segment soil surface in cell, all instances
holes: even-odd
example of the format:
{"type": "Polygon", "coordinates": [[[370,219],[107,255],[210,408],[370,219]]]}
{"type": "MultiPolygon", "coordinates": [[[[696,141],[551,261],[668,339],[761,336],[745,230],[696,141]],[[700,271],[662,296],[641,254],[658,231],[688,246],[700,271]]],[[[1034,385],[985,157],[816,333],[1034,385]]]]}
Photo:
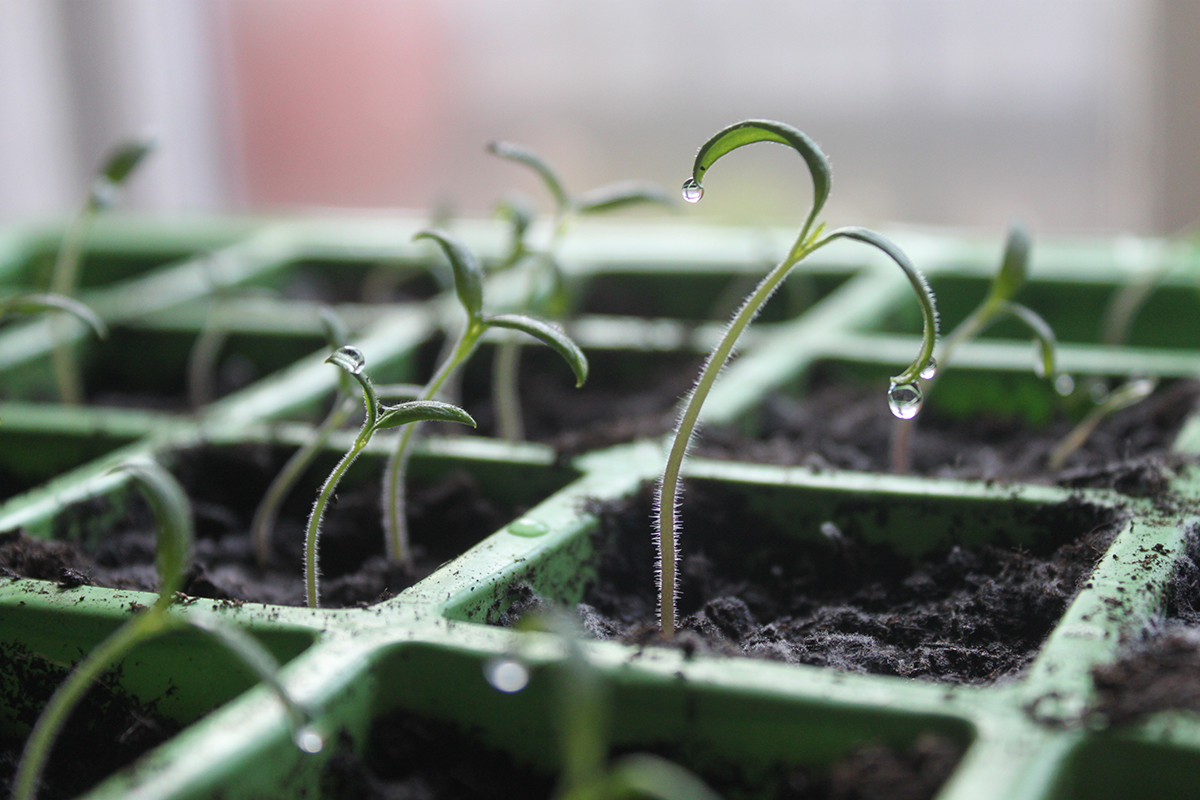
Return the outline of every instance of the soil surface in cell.
{"type": "MultiPolygon", "coordinates": [[[[987,683],[1021,669],[1037,650],[1117,530],[1117,514],[1077,501],[1031,509],[1043,534],[1021,547],[1006,541],[936,550],[916,559],[885,545],[863,542],[856,531],[818,520],[794,520],[795,537],[751,506],[746,495],[712,482],[697,482],[685,491],[681,543],[679,633],[671,642],[687,651],[703,650],[830,667],[843,670],[966,683],[987,683]]],[[[633,500],[598,505],[598,575],[577,607],[583,625],[593,637],[635,644],[658,644],[655,555],[650,527],[653,492],[646,486],[633,500]]],[[[514,606],[493,620],[506,625],[543,604],[529,588],[518,584],[509,594],[514,606]]],[[[953,529],[969,529],[990,524],[978,511],[975,516],[951,519],[953,529]]],[[[876,500],[877,507],[862,509],[886,527],[892,503],[876,500]]],[[[996,518],[997,538],[1011,521],[996,518]]]]}
{"type": "Polygon", "coordinates": [[[1098,697],[1091,711],[1113,725],[1127,723],[1160,711],[1176,709],[1200,713],[1200,535],[1193,531],[1169,587],[1166,619],[1144,636],[1126,643],[1121,657],[1114,663],[1096,667],[1092,675],[1098,697]]]}
{"type": "MultiPolygon", "coordinates": [[[[1162,387],[1147,400],[1109,416],[1057,473],[1048,471],[1047,460],[1052,449],[1075,425],[1063,416],[1040,426],[1030,426],[1023,419],[982,414],[958,420],[930,408],[921,413],[910,435],[911,474],[974,480],[1013,480],[1116,489],[1138,497],[1166,491],[1166,480],[1156,474],[1155,462],[1175,458],[1167,454],[1183,422],[1200,402],[1200,381],[1184,380],[1162,387]]],[[[757,435],[748,437],[731,428],[712,427],[702,430],[693,452],[704,457],[873,472],[892,472],[890,445],[897,423],[886,404],[886,387],[826,380],[818,374],[807,397],[797,399],[778,394],[770,395],[756,412],[757,435]]]]}
{"type": "MultiPolygon", "coordinates": [[[[202,448],[188,452],[171,467],[191,499],[196,525],[194,563],[183,590],[187,596],[304,606],[303,545],[309,511],[316,492],[311,480],[296,487],[285,503],[272,540],[271,558],[265,570],[257,565],[248,530],[255,508],[288,454],[281,449],[249,445],[232,448],[202,448]]],[[[351,607],[389,599],[524,511],[489,499],[466,471],[454,471],[433,483],[410,480],[408,515],[416,567],[409,569],[388,563],[384,556],[378,480],[340,490],[325,516],[320,543],[321,607],[351,607]]],[[[84,584],[151,591],[158,585],[154,565],[155,541],[153,518],[137,493],[115,520],[110,502],[106,498],[73,505],[55,522],[65,536],[48,542],[13,531],[0,534],[0,574],[56,581],[62,590],[84,584]],[[95,521],[109,517],[112,529],[95,536],[97,543],[86,548],[65,540],[67,531],[95,534],[95,521]]]]}
{"type": "MultiPolygon", "coordinates": [[[[156,714],[152,704],[142,704],[120,689],[118,673],[109,672],[86,693],[57,739],[44,772],[44,780],[37,797],[45,800],[67,800],[85,792],[115,771],[129,765],[139,756],[177,733],[180,725],[156,714]]],[[[0,645],[0,664],[4,677],[4,691],[16,693],[3,698],[3,705],[21,726],[31,728],[51,694],[67,676],[62,667],[14,645],[0,645]]],[[[8,796],[25,743],[24,737],[0,737],[0,795],[8,796]]]]}
{"type": "MultiPolygon", "coordinates": [[[[510,755],[487,746],[455,725],[423,719],[404,712],[393,712],[373,722],[366,758],[358,758],[348,748],[332,759],[322,778],[323,796],[361,800],[424,800],[435,797],[444,800],[527,800],[553,797],[556,783],[553,777],[514,760],[510,755]]],[[[751,780],[740,767],[714,753],[698,756],[679,755],[678,748],[652,747],[646,750],[684,765],[698,764],[698,776],[726,800],[771,796],[788,800],[921,800],[932,797],[949,776],[962,755],[961,745],[938,734],[924,733],[903,750],[876,744],[855,750],[825,768],[804,768],[780,764],[751,780]]]]}

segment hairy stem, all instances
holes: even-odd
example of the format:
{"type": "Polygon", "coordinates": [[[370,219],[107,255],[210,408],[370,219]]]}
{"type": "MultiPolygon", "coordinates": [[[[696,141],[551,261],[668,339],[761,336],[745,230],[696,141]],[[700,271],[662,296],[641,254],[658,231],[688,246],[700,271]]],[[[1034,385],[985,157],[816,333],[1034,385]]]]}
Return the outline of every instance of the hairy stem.
{"type": "Polygon", "coordinates": [[[339,391],[331,410],[310,439],[291,456],[269,486],[255,512],[251,525],[251,533],[255,548],[256,560],[260,567],[266,567],[270,558],[271,537],[282,504],[305,470],[309,467],[321,448],[328,440],[334,431],[341,427],[358,405],[358,399],[339,391]]]}
{"type": "Polygon", "coordinates": [[[676,625],[678,506],[680,498],[680,470],[698,420],[701,408],[722,369],[728,360],[740,336],[792,268],[812,250],[797,248],[763,278],[734,315],[721,340],[706,360],[695,386],[687,398],[676,427],[670,452],[656,495],[658,566],[660,629],[665,637],[673,636],[676,625]]]}
{"type": "Polygon", "coordinates": [[[342,458],[323,484],[315,501],[308,523],[305,542],[305,572],[307,604],[309,608],[317,608],[319,601],[318,539],[325,509],[337,486],[344,474],[357,458],[370,440],[369,428],[364,427],[351,448],[342,458]]]}

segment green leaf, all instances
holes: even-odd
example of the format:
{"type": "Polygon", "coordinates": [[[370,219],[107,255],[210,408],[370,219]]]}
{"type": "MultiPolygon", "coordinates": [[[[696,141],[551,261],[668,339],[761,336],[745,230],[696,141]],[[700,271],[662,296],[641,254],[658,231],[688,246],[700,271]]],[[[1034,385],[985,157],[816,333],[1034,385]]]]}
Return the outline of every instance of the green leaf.
{"type": "Polygon", "coordinates": [[[923,320],[923,336],[922,347],[917,358],[904,372],[891,378],[892,384],[906,384],[915,382],[933,355],[938,333],[938,318],[935,298],[923,274],[919,272],[900,248],[878,232],[862,227],[845,227],[836,229],[828,235],[826,241],[841,237],[859,241],[877,248],[890,257],[906,274],[920,302],[923,320]]]}
{"type": "Polygon", "coordinates": [[[107,328],[104,322],[88,307],[82,303],[64,295],[49,293],[31,293],[17,296],[0,302],[0,316],[10,313],[34,314],[49,311],[64,311],[72,314],[91,327],[99,338],[106,338],[107,328]]]}
{"type": "Polygon", "coordinates": [[[523,315],[513,315],[507,314],[487,317],[484,321],[489,326],[518,330],[537,338],[558,352],[569,364],[577,380],[576,386],[582,386],[588,376],[588,362],[582,350],[558,327],[537,319],[523,315]]]}
{"type": "Polygon", "coordinates": [[[437,229],[425,229],[415,234],[414,239],[432,239],[441,246],[451,264],[454,273],[456,294],[471,320],[479,318],[482,311],[482,295],[483,269],[477,257],[460,241],[445,231],[437,229]]]}
{"type": "Polygon", "coordinates": [[[474,419],[464,410],[451,404],[430,400],[409,401],[396,406],[386,406],[381,409],[380,415],[374,427],[378,430],[398,427],[409,423],[423,421],[441,421],[458,423],[476,427],[474,419]]]}
{"type": "Polygon", "coordinates": [[[523,146],[503,141],[492,141],[487,146],[487,151],[493,154],[528,166],[537,172],[551,194],[554,198],[558,213],[565,213],[571,206],[570,198],[554,170],[539,156],[533,151],[523,146]]]}
{"type": "Polygon", "coordinates": [[[159,604],[169,604],[180,587],[184,576],[189,567],[194,536],[191,507],[185,491],[170,473],[156,462],[146,458],[139,458],[116,466],[113,471],[125,472],[142,491],[150,505],[158,526],[156,549],[156,564],[159,580],[159,604]]]}
{"type": "Polygon", "coordinates": [[[1025,282],[1032,243],[1031,233],[1024,224],[1014,220],[1010,225],[1001,267],[991,286],[989,293],[989,302],[999,303],[1010,300],[1025,282]]]}
{"type": "Polygon", "coordinates": [[[737,148],[759,142],[776,142],[792,147],[804,158],[812,177],[814,188],[813,206],[804,226],[804,231],[808,230],[828,198],[831,184],[831,172],[828,159],[812,139],[794,127],[779,122],[767,120],[746,120],[729,126],[715,134],[701,147],[695,158],[691,180],[684,186],[694,183],[697,189],[702,189],[703,179],[708,169],[721,157],[737,148]]]}
{"type": "Polygon", "coordinates": [[[144,139],[127,141],[120,144],[110,152],[99,173],[101,177],[118,186],[122,185],[150,152],[157,146],[153,137],[144,139]]]}
{"type": "Polygon", "coordinates": [[[606,212],[637,204],[657,204],[669,207],[673,207],[673,199],[657,185],[646,182],[630,181],[612,184],[589,191],[576,198],[575,207],[579,213],[584,214],[606,212]]]}
{"type": "Polygon", "coordinates": [[[1039,377],[1053,377],[1056,373],[1056,336],[1050,325],[1038,314],[1026,306],[1020,304],[1008,302],[1002,306],[1002,311],[1015,317],[1023,323],[1030,329],[1039,348],[1040,358],[1035,365],[1035,370],[1039,377]]]}

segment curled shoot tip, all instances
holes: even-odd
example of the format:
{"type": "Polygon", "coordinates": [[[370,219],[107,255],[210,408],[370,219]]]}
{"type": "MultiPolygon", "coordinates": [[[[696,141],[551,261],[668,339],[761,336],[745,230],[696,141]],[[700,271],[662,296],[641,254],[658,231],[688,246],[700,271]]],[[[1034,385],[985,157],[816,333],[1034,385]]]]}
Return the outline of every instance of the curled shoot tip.
{"type": "Polygon", "coordinates": [[[912,385],[931,362],[937,342],[938,330],[938,317],[935,297],[924,276],[911,262],[899,247],[877,232],[863,227],[844,227],[833,230],[824,241],[842,237],[866,243],[880,250],[899,266],[908,278],[919,300],[923,321],[923,334],[922,345],[917,358],[906,370],[890,379],[893,386],[912,385]]]}
{"type": "Polygon", "coordinates": [[[539,339],[560,354],[567,362],[575,375],[577,388],[585,384],[589,370],[588,360],[583,352],[568,335],[556,326],[530,316],[511,314],[488,316],[484,319],[488,326],[517,330],[539,339]]]}
{"type": "Polygon", "coordinates": [[[1056,373],[1056,337],[1052,328],[1041,316],[1026,306],[1017,303],[1005,302],[1001,307],[1002,311],[1011,315],[1026,325],[1033,335],[1038,352],[1034,367],[1036,373],[1040,378],[1054,377],[1056,373]]]}
{"type": "Polygon", "coordinates": [[[443,230],[431,228],[422,230],[414,236],[414,240],[431,239],[440,245],[451,265],[453,271],[457,296],[472,321],[477,321],[482,313],[483,289],[483,269],[477,257],[460,240],[443,230]]]}
{"type": "Polygon", "coordinates": [[[55,293],[28,293],[0,301],[0,317],[11,313],[34,314],[49,311],[62,311],[73,315],[91,328],[98,338],[107,338],[108,330],[103,320],[85,304],[64,295],[55,293]]]}
{"type": "Polygon", "coordinates": [[[575,207],[579,214],[587,214],[611,211],[638,204],[655,204],[670,207],[674,205],[672,198],[657,185],[639,181],[629,181],[611,184],[583,193],[576,198],[575,207]]]}
{"type": "Polygon", "coordinates": [[[166,605],[173,601],[175,593],[180,587],[190,563],[194,532],[191,508],[185,491],[171,474],[156,462],[148,458],[139,458],[127,461],[114,467],[111,472],[126,473],[139,488],[149,503],[158,526],[156,549],[156,567],[159,579],[159,599],[155,605],[166,605]]]}
{"type": "Polygon", "coordinates": [[[506,141],[491,141],[486,148],[488,152],[503,158],[528,166],[537,173],[553,197],[559,214],[565,214],[571,207],[570,197],[554,170],[537,153],[526,147],[506,141]]]}
{"type": "Polygon", "coordinates": [[[831,171],[828,159],[815,142],[805,133],[787,124],[769,120],[746,120],[729,126],[719,131],[700,147],[695,158],[691,176],[684,186],[684,198],[690,202],[697,202],[703,194],[703,179],[708,169],[720,158],[735,149],[759,142],[775,142],[789,146],[798,152],[805,161],[812,178],[814,191],[812,209],[807,218],[799,238],[803,240],[828,197],[831,185],[831,171]]]}

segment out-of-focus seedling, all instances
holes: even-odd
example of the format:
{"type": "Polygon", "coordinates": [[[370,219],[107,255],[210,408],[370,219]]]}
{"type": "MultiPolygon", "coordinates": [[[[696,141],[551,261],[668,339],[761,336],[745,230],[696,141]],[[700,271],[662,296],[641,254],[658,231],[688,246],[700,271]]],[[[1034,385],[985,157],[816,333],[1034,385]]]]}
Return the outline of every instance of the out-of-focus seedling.
{"type": "MultiPolygon", "coordinates": [[[[528,241],[535,214],[531,205],[518,196],[510,196],[499,206],[499,214],[510,222],[512,233],[510,250],[497,269],[515,268],[524,264],[527,274],[526,296],[520,310],[552,319],[560,319],[568,313],[572,303],[565,278],[557,258],[557,251],[566,232],[574,218],[645,204],[671,205],[670,199],[659,187],[643,182],[618,182],[578,195],[569,193],[553,168],[532,149],[508,142],[494,141],[487,146],[488,152],[526,166],[536,173],[554,200],[554,210],[550,240],[544,247],[534,247],[528,241]]],[[[520,341],[510,336],[496,348],[493,364],[493,399],[499,437],[509,441],[519,441],[525,439],[517,380],[520,358],[520,341]]]]}
{"type": "Polygon", "coordinates": [[[1066,462],[1087,440],[1103,420],[1114,413],[1137,404],[1151,395],[1157,385],[1157,380],[1149,378],[1135,378],[1127,381],[1109,393],[1105,399],[1094,407],[1052,450],[1048,458],[1048,466],[1051,471],[1058,471],[1066,462]]]}
{"type": "Polygon", "coordinates": [[[825,233],[823,224],[813,227],[830,191],[831,175],[827,157],[806,134],[786,124],[767,120],[746,120],[719,131],[703,145],[695,157],[692,175],[683,185],[683,197],[689,202],[698,202],[703,196],[702,180],[710,167],[721,157],[738,148],[760,142],[775,142],[791,147],[804,159],[814,184],[814,203],[789,253],[759,283],[734,314],[720,341],[705,361],[695,385],[684,402],[656,497],[656,541],[658,548],[659,613],[662,636],[673,636],[676,624],[677,569],[679,524],[678,509],[681,491],[681,468],[699,419],[701,408],[741,335],[789,273],[802,259],[840,237],[861,242],[880,249],[906,273],[920,303],[924,322],[923,342],[916,360],[905,370],[891,379],[889,403],[898,416],[920,405],[920,391],[915,381],[929,366],[937,339],[937,318],[934,297],[925,279],[896,245],[875,231],[859,227],[844,227],[825,233]]]}
{"type": "MultiPolygon", "coordinates": [[[[485,332],[491,328],[509,329],[533,336],[552,348],[565,359],[575,375],[577,387],[586,381],[588,369],[587,359],[575,343],[558,327],[533,317],[515,314],[490,315],[483,313],[483,269],[475,254],[445,231],[426,230],[418,233],[415,237],[432,239],[442,247],[454,270],[456,295],[468,318],[448,357],[444,359],[424,388],[420,399],[426,401],[433,399],[451,375],[468,360],[485,332]]],[[[409,547],[405,511],[405,476],[416,424],[404,428],[388,461],[384,476],[382,496],[386,550],[389,561],[411,567],[412,555],[409,547]]]]}
{"type": "MultiPolygon", "coordinates": [[[[1056,375],[1056,336],[1047,322],[1032,309],[1011,300],[1025,282],[1032,241],[1029,231],[1022,223],[1014,222],[1010,226],[1000,268],[982,302],[941,343],[934,358],[920,376],[926,383],[924,394],[928,395],[949,364],[956,349],[977,337],[992,324],[1007,316],[1013,317],[1025,325],[1032,333],[1036,349],[1033,368],[1038,376],[1053,380],[1056,375]]],[[[893,412],[898,418],[894,426],[891,444],[892,471],[901,474],[909,472],[911,439],[919,406],[919,393],[917,407],[906,406],[898,411],[896,403],[892,405],[893,412]]]]}
{"type": "MultiPolygon", "coordinates": [[[[520,629],[547,632],[554,635],[565,652],[557,673],[557,725],[562,767],[554,796],[556,800],[615,800],[632,797],[649,797],[661,800],[720,800],[720,796],[692,772],[662,757],[646,753],[629,754],[610,761],[608,752],[611,705],[610,689],[581,646],[578,627],[562,613],[541,613],[521,621],[520,629]]],[[[501,659],[485,667],[488,680],[503,692],[521,691],[528,682],[528,671],[519,661],[501,659]],[[514,673],[526,676],[521,680],[512,681],[514,673]]]]}
{"type": "Polygon", "coordinates": [[[350,346],[342,346],[326,360],[338,367],[361,385],[366,409],[363,425],[350,448],[334,468],[320,489],[308,521],[305,544],[305,573],[307,604],[311,609],[319,606],[318,540],[324,512],[342,477],[378,431],[405,426],[418,421],[445,421],[475,426],[474,420],[463,410],[453,405],[423,398],[393,406],[384,406],[379,403],[375,388],[367,375],[363,374],[365,360],[361,352],[350,346]]]}
{"type": "Polygon", "coordinates": [[[95,680],[138,644],[182,627],[191,627],[211,637],[272,688],[283,703],[293,728],[297,745],[308,752],[319,752],[324,742],[309,724],[313,716],[287,692],[277,678],[278,664],[268,650],[243,631],[208,615],[193,614],[186,616],[169,613],[189,568],[194,535],[191,509],[184,490],[166,470],[149,459],[130,461],[118,466],[142,492],[151,508],[158,527],[156,558],[159,587],[155,602],[135,615],[89,653],[55,691],[30,733],[12,783],[12,800],[28,800],[35,796],[55,739],[74,708],[95,680]]]}
{"type": "MultiPolygon", "coordinates": [[[[149,138],[124,142],[109,154],[98,173],[83,205],[70,224],[59,247],[50,280],[50,293],[71,298],[77,289],[85,239],[96,215],[116,202],[124,185],[155,144],[149,138]]],[[[78,365],[69,324],[64,320],[56,325],[56,345],[52,358],[54,375],[60,398],[64,403],[77,404],[82,402],[82,389],[78,365]]]]}

